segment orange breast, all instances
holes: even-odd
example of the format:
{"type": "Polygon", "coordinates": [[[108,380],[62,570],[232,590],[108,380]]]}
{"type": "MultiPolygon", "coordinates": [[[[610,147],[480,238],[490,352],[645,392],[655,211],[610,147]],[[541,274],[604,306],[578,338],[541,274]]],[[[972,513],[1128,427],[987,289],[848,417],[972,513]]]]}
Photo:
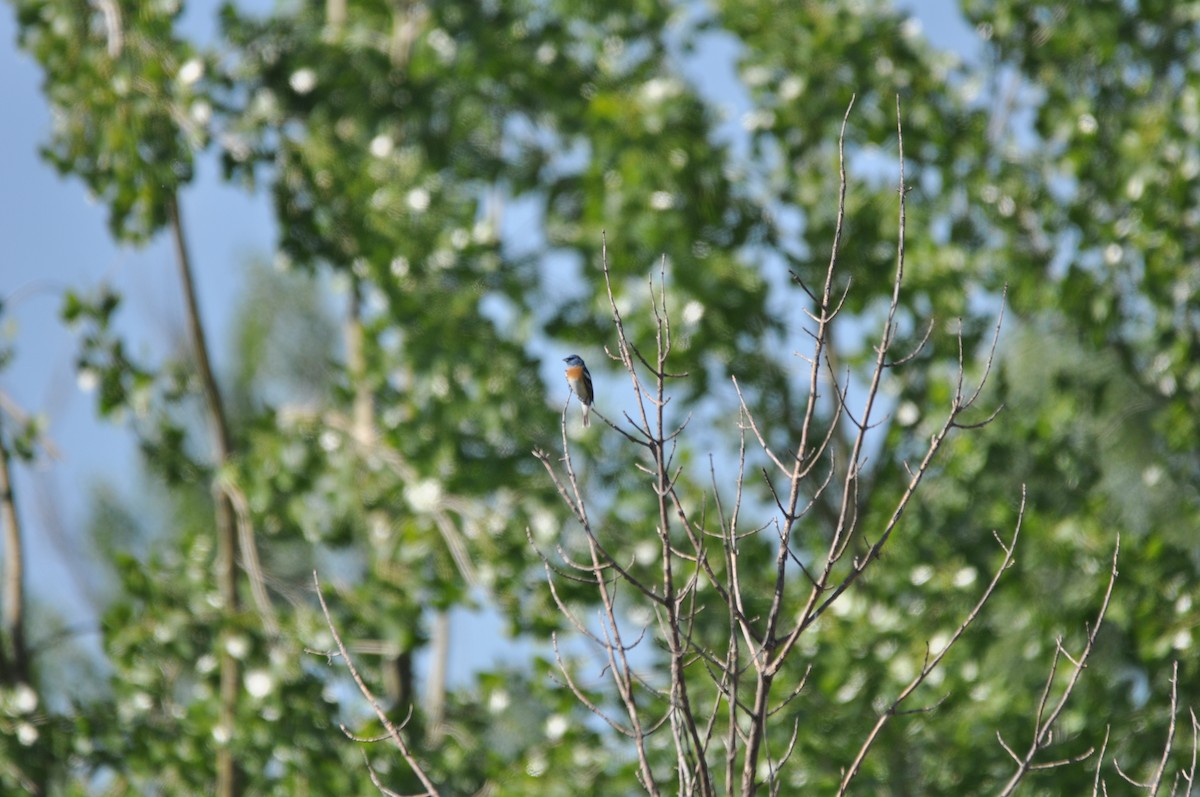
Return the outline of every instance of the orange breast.
{"type": "Polygon", "coordinates": [[[581,379],[583,375],[583,366],[570,366],[566,368],[566,375],[568,379],[575,380],[581,379]]]}

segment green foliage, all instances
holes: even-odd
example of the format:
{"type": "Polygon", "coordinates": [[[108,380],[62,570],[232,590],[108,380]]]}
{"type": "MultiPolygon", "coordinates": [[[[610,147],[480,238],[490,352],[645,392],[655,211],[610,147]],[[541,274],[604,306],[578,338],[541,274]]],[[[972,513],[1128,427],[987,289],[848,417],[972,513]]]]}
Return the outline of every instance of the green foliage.
{"type": "MultiPolygon", "coordinates": [[[[775,450],[794,448],[806,398],[809,310],[840,222],[845,310],[832,332],[834,363],[855,382],[867,372],[896,262],[896,96],[902,113],[909,211],[897,351],[916,349],[932,319],[929,343],[907,367],[887,370],[888,422],[878,431],[858,497],[865,536],[880,529],[953,391],[957,361],[986,351],[1000,306],[1009,313],[987,399],[1006,411],[984,431],[954,438],[875,568],[807,633],[780,681],[807,685],[769,733],[776,751],[800,728],[783,790],[833,791],[873,721],[920,666],[929,642],[955,629],[1001,558],[991,533],[1012,528],[1022,483],[1030,496],[1016,562],[982,616],[915,700],[939,707],[889,724],[857,781],[860,793],[964,794],[1004,782],[1012,768],[994,733],[1021,748],[1059,636],[1075,652],[1103,594],[1116,532],[1122,533],[1121,579],[1095,655],[1062,721],[1054,757],[1074,757],[1105,738],[1126,771],[1142,772],[1160,757],[1167,686],[1172,659],[1180,659],[1180,705],[1198,703],[1194,636],[1200,493],[1200,247],[1198,23],[1183,3],[1105,3],[1064,12],[1009,0],[964,0],[983,51],[969,60],[934,49],[910,20],[883,4],[719,1],[706,10],[644,2],[350,2],[344,22],[330,22],[323,3],[293,3],[262,17],[225,4],[211,52],[182,35],[179,2],[90,4],[57,0],[14,0],[22,45],[42,66],[55,124],[42,154],[106,205],[115,238],[140,243],[162,230],[199,157],[219,157],[227,180],[268,190],[278,221],[280,274],[251,266],[227,370],[233,461],[213,467],[196,404],[197,381],[186,361],[136,362],[114,322],[121,298],[108,290],[66,292],[61,317],[81,332],[77,369],[106,417],[133,421],[162,505],[128,511],[147,531],[109,540],[115,593],[103,611],[106,693],[39,729],[62,794],[110,783],[150,793],[208,793],[216,747],[235,748],[247,794],[367,793],[373,786],[338,721],[367,736],[379,732],[339,668],[308,652],[333,646],[310,591],[312,569],[322,571],[339,632],[375,651],[358,658],[374,684],[429,646],[431,614],[486,600],[514,632],[540,639],[564,627],[526,538],[578,555],[583,540],[530,451],[559,449],[560,384],[545,385],[541,357],[579,349],[597,376],[599,412],[620,423],[622,383],[600,355],[614,339],[598,264],[603,240],[630,338],[648,352],[655,342],[647,278],[663,269],[681,379],[668,413],[705,430],[676,453],[681,488],[697,506],[712,506],[708,450],[717,452],[717,492],[728,501],[737,408],[732,375],[775,450]],[[238,610],[216,597],[213,483],[244,501],[235,508],[256,541],[281,629],[269,633],[245,577],[238,610]],[[717,40],[737,42],[736,71],[750,108],[732,134],[709,90],[684,76],[717,40]],[[220,724],[219,656],[237,657],[242,675],[234,727],[220,724]],[[838,134],[853,96],[845,137],[850,179],[844,218],[837,217],[838,134]]],[[[553,682],[554,664],[538,659],[513,671],[497,667],[449,694],[442,718],[418,709],[408,730],[426,770],[450,793],[540,794],[637,792],[629,747],[553,682]]],[[[653,577],[654,497],[628,443],[601,426],[574,441],[606,546],[636,577],[653,577]]],[[[21,760],[29,700],[0,694],[3,761],[21,760]]],[[[1092,764],[1037,773],[1025,786],[1043,794],[1086,792],[1092,764]]],[[[804,560],[824,549],[834,508],[819,501],[795,538],[804,560]]],[[[374,767],[397,792],[418,788],[398,755],[372,748],[374,767]]],[[[769,529],[743,542],[746,571],[770,572],[774,539],[769,529]]],[[[697,625],[697,643],[722,646],[726,620],[712,612],[697,625]]],[[[772,496],[748,477],[750,513],[769,518],[772,496]]],[[[562,582],[559,597],[573,607],[595,599],[586,584],[562,582]]],[[[37,427],[6,437],[16,454],[33,456],[37,427]]],[[[407,715],[404,689],[384,695],[393,719],[407,715]]],[[[653,750],[655,771],[670,773],[675,759],[664,746],[653,750]]],[[[645,653],[647,679],[661,679],[659,650],[645,653]]],[[[753,592],[746,613],[765,613],[770,593],[753,592]]],[[[833,422],[833,397],[821,397],[819,424],[833,422]]]]}
{"type": "Polygon", "coordinates": [[[212,109],[192,77],[198,67],[187,67],[196,57],[194,48],[176,35],[175,27],[183,4],[170,0],[145,4],[136,0],[113,0],[113,14],[106,17],[98,6],[53,0],[14,0],[21,30],[19,44],[33,54],[46,72],[45,92],[56,113],[52,138],[41,154],[62,173],[78,176],[110,210],[110,226],[116,238],[141,243],[165,226],[177,189],[192,180],[194,148],[206,138],[203,121],[212,109]]]}

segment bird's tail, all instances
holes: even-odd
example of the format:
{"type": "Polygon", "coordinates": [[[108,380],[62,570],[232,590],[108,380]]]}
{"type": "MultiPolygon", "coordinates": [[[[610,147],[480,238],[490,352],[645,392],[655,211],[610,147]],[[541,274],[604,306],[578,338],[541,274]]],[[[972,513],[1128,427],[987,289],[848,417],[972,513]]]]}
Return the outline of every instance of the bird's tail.
{"type": "Polygon", "coordinates": [[[590,405],[584,404],[582,406],[582,424],[585,428],[589,427],[590,423],[590,405]]]}

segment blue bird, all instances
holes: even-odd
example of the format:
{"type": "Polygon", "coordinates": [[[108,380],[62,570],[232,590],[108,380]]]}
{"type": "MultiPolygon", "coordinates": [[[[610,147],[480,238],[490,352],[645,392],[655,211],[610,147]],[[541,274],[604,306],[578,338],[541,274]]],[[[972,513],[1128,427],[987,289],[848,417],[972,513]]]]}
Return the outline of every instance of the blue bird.
{"type": "Polygon", "coordinates": [[[588,427],[590,422],[589,415],[594,396],[592,378],[583,359],[577,355],[573,354],[563,359],[567,365],[566,372],[566,378],[570,388],[579,399],[582,406],[583,418],[583,426],[588,427]]]}

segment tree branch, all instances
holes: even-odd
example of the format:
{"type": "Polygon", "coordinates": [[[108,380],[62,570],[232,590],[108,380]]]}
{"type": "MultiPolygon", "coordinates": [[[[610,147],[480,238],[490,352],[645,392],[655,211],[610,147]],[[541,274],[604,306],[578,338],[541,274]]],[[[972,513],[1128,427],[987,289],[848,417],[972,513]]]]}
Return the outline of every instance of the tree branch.
{"type": "Polygon", "coordinates": [[[881,715],[864,741],[851,765],[847,770],[837,792],[838,796],[846,794],[851,782],[858,773],[868,752],[887,722],[899,713],[899,707],[928,677],[938,666],[950,649],[976,619],[995,590],[1003,573],[1011,566],[1024,515],[1026,497],[1024,487],[1017,521],[1008,546],[1001,544],[1004,556],[992,579],[977,602],[940,651],[927,660],[921,670],[900,693],[890,706],[881,715]]]}
{"type": "Polygon", "coordinates": [[[3,526],[4,552],[3,587],[3,638],[0,642],[0,684],[10,686],[31,681],[25,631],[24,543],[10,467],[10,454],[4,434],[5,414],[0,410],[0,522],[3,526]]]}
{"type": "MultiPolygon", "coordinates": [[[[440,797],[440,793],[416,759],[401,733],[404,724],[398,726],[390,720],[371,691],[362,678],[349,653],[333,621],[323,594],[318,574],[314,569],[313,576],[315,590],[327,625],[334,639],[339,654],[345,663],[357,687],[385,729],[407,764],[426,790],[424,797],[440,797]]],[[[342,725],[343,733],[347,730],[342,725]]]]}
{"type": "MultiPolygon", "coordinates": [[[[1027,772],[1034,768],[1033,761],[1036,755],[1050,743],[1051,730],[1070,697],[1093,649],[1095,640],[1108,609],[1118,573],[1117,566],[1121,541],[1118,534],[1114,549],[1108,584],[1095,622],[1089,630],[1084,648],[1075,662],[1067,683],[1059,698],[1047,714],[1045,714],[1054,667],[1038,707],[1033,739],[1024,756],[1016,757],[1018,767],[1000,793],[1001,797],[1007,797],[1013,793],[1027,772]]],[[[1058,648],[1054,659],[1057,661],[1058,648]]]]}

